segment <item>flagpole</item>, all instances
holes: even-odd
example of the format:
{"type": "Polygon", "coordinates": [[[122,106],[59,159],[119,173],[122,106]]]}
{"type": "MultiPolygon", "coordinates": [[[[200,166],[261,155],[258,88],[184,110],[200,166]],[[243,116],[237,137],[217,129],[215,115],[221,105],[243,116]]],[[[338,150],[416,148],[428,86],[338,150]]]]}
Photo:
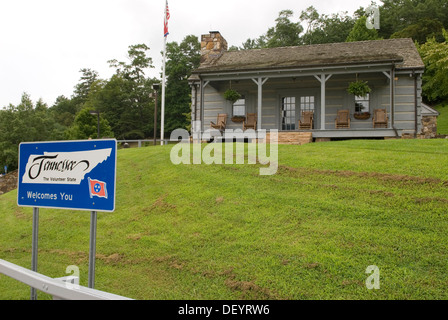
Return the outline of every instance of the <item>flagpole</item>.
{"type": "MultiPolygon", "coordinates": [[[[163,58],[163,71],[162,88],[161,109],[161,143],[162,147],[164,145],[165,115],[165,106],[166,84],[166,50],[167,38],[167,34],[164,34],[163,58]]],[[[165,19],[165,26],[167,23],[167,10],[168,4],[166,0],[164,19],[165,19]]]]}
{"type": "Polygon", "coordinates": [[[163,147],[164,143],[164,135],[165,115],[165,105],[166,85],[166,75],[165,71],[166,65],[166,47],[167,37],[164,37],[163,61],[163,73],[162,86],[161,115],[161,144],[163,147]]]}

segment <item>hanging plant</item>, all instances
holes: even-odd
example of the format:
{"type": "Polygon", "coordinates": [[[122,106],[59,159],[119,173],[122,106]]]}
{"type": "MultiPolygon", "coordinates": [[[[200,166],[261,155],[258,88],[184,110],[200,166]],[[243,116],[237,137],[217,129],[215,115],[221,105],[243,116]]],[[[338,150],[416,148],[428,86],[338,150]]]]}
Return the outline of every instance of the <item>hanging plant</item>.
{"type": "Polygon", "coordinates": [[[366,81],[359,80],[349,83],[349,85],[348,90],[347,88],[348,93],[352,94],[358,97],[364,97],[371,92],[371,88],[368,86],[368,82],[366,81]]]}
{"type": "MultiPolygon", "coordinates": [[[[347,88],[348,93],[352,94],[356,97],[361,98],[366,98],[371,91],[371,89],[369,86],[367,81],[358,80],[358,75],[356,75],[356,81],[349,83],[349,85],[348,90],[347,88]]],[[[363,104],[361,103],[355,98],[355,113],[354,115],[355,119],[361,120],[365,120],[369,119],[372,115],[368,112],[365,112],[364,109],[365,109],[363,104]]]]}
{"type": "Polygon", "coordinates": [[[232,105],[241,98],[241,94],[239,94],[236,90],[232,89],[228,89],[228,90],[224,92],[224,98],[232,103],[232,105]]]}

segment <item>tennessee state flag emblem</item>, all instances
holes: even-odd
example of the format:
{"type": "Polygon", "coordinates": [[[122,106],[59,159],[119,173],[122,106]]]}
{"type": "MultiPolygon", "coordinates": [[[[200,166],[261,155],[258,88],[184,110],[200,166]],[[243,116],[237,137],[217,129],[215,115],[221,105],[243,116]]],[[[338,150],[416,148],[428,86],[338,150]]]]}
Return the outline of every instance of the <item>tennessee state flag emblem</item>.
{"type": "Polygon", "coordinates": [[[100,197],[98,198],[103,198],[107,199],[108,198],[106,186],[106,183],[98,180],[93,180],[89,178],[88,177],[89,186],[90,198],[93,198],[93,196],[100,197]]]}

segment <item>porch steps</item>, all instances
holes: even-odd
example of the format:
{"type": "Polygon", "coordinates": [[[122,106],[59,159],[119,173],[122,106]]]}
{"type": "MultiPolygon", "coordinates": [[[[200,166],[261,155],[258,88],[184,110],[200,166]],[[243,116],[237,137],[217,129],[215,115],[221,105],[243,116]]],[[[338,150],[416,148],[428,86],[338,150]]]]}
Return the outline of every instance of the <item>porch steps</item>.
{"type": "MultiPolygon", "coordinates": [[[[313,141],[313,139],[312,132],[278,132],[278,144],[291,145],[302,145],[306,144],[314,142],[313,141]]],[[[270,143],[270,133],[267,133],[265,142],[270,143]]]]}

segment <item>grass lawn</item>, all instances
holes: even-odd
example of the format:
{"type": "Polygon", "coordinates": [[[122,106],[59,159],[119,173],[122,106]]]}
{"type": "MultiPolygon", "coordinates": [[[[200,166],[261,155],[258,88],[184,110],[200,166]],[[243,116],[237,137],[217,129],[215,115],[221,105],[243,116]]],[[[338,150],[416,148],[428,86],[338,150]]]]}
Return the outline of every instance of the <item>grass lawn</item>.
{"type": "MultiPolygon", "coordinates": [[[[170,161],[170,147],[120,150],[118,156],[117,210],[113,213],[98,213],[96,288],[136,299],[353,299],[448,299],[448,140],[392,140],[387,141],[350,141],[292,146],[279,146],[279,170],[275,176],[259,176],[260,165],[173,165],[170,161]],[[380,273],[380,290],[367,290],[365,283],[368,276],[365,269],[372,265],[378,266],[380,273]]],[[[51,277],[63,277],[68,265],[77,265],[81,272],[81,284],[87,286],[90,214],[81,212],[41,209],[39,236],[39,272],[51,277]]],[[[16,191],[0,196],[0,258],[30,268],[31,258],[32,209],[16,207],[16,191]]],[[[29,288],[0,274],[0,299],[29,299],[29,288]]],[[[51,299],[46,294],[38,293],[39,299],[51,299]]]]}
{"type": "Polygon", "coordinates": [[[437,106],[437,107],[433,108],[436,109],[440,114],[440,116],[438,118],[438,134],[443,134],[447,135],[448,133],[448,103],[437,106]]]}

